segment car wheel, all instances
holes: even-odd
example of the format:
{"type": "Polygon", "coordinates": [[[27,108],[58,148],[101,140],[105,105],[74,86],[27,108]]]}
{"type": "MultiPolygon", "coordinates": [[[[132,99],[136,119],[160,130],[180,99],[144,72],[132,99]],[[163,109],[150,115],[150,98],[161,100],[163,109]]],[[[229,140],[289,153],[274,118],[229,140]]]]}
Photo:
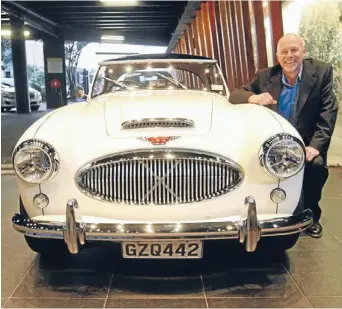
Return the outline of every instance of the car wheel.
{"type": "Polygon", "coordinates": [[[40,106],[31,106],[31,110],[34,111],[38,111],[40,106]]]}

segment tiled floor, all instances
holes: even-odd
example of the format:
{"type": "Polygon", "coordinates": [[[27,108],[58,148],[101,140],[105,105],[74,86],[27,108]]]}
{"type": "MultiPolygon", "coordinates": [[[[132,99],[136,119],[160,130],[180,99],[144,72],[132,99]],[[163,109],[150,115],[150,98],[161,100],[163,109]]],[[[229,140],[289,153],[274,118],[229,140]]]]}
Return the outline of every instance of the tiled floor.
{"type": "Polygon", "coordinates": [[[205,256],[202,260],[182,261],[151,261],[123,260],[120,256],[120,248],[109,243],[97,248],[85,250],[76,256],[55,258],[42,257],[34,253],[26,246],[23,236],[14,231],[11,225],[10,218],[17,209],[17,190],[13,176],[2,176],[2,306],[6,308],[12,307],[73,308],[158,308],[257,307],[342,307],[342,170],[333,168],[322,199],[324,234],[321,239],[315,239],[302,235],[295,247],[281,256],[275,257],[266,251],[253,254],[238,252],[235,246],[228,246],[223,243],[212,245],[212,251],[205,245],[205,256]]]}

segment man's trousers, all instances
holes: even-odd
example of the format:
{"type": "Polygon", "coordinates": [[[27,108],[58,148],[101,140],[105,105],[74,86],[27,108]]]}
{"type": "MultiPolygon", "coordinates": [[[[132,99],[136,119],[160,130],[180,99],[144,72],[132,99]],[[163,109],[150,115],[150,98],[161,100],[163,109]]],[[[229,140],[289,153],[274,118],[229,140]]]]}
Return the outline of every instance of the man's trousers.
{"type": "Polygon", "coordinates": [[[327,180],[329,173],[328,168],[326,164],[326,156],[318,155],[314,160],[310,162],[306,162],[304,174],[303,186],[304,198],[304,209],[312,209],[314,216],[314,221],[319,221],[321,214],[321,209],[319,205],[320,200],[323,187],[327,180]]]}

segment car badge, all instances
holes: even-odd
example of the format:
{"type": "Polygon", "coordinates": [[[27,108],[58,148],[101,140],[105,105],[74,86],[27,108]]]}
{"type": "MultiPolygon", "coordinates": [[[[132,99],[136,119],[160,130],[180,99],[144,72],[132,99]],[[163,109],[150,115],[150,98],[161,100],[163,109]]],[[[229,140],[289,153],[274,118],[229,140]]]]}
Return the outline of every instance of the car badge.
{"type": "Polygon", "coordinates": [[[143,141],[147,141],[154,145],[164,145],[168,142],[176,139],[180,137],[178,136],[161,136],[157,137],[139,137],[138,139],[142,140],[143,141]]]}

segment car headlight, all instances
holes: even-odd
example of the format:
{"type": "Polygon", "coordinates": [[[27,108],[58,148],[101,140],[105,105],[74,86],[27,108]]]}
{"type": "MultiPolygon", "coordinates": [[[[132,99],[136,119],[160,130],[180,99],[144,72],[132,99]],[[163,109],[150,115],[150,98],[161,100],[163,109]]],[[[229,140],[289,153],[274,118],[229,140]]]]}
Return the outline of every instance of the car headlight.
{"type": "Polygon", "coordinates": [[[299,172],[303,168],[305,161],[305,148],[302,142],[297,138],[289,134],[283,133],[281,134],[277,134],[268,139],[262,146],[260,150],[259,157],[260,163],[263,168],[271,175],[278,178],[287,178],[293,176],[299,172]]]}
{"type": "Polygon", "coordinates": [[[3,95],[3,97],[8,98],[14,98],[15,96],[15,94],[13,93],[4,92],[3,95]]]}
{"type": "Polygon", "coordinates": [[[46,181],[52,177],[54,173],[58,171],[59,165],[59,159],[57,154],[51,145],[39,140],[33,139],[25,141],[15,148],[12,158],[13,165],[16,173],[20,178],[27,182],[32,183],[42,183],[46,181]]]}

